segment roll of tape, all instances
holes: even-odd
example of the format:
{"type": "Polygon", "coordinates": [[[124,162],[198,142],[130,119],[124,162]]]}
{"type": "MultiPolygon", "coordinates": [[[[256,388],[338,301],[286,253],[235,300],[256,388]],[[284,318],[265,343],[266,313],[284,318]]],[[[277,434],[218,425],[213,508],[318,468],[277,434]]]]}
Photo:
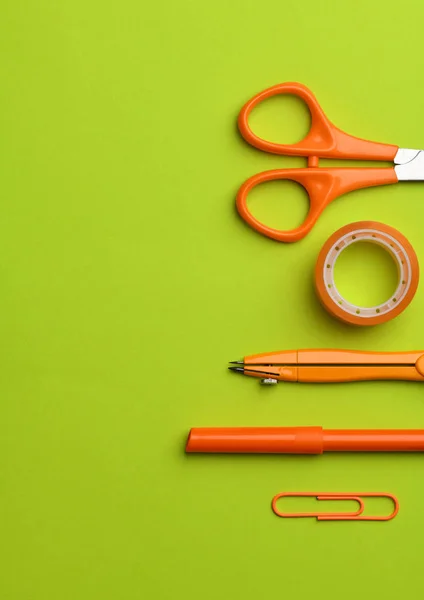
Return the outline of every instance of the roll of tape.
{"type": "Polygon", "coordinates": [[[419,264],[415,253],[411,245],[405,237],[395,229],[381,223],[370,221],[361,221],[344,226],[333,234],[324,245],[319,254],[315,270],[315,283],[317,292],[321,302],[328,312],[335,317],[347,323],[360,326],[369,326],[386,322],[400,314],[409,304],[414,296],[418,285],[419,277],[419,264]],[[397,266],[399,279],[396,290],[392,296],[382,304],[368,308],[354,305],[343,298],[337,289],[334,279],[334,268],[339,255],[349,246],[359,242],[368,242],[377,244],[383,248],[391,255],[397,266]]]}

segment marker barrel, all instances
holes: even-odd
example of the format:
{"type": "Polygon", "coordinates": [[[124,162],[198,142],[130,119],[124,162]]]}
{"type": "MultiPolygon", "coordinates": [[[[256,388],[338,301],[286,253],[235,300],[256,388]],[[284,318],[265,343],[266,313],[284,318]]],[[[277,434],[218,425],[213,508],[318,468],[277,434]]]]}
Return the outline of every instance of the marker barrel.
{"type": "Polygon", "coordinates": [[[218,453],[321,454],[326,451],[357,452],[424,452],[424,430],[325,430],[320,427],[254,427],[252,428],[194,428],[190,431],[186,446],[186,453],[218,453]]]}

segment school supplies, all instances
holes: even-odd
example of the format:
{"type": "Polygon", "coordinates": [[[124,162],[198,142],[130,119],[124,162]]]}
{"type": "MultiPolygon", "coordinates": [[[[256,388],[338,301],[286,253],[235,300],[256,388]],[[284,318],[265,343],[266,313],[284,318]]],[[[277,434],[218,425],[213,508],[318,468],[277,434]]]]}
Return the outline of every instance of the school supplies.
{"type": "MultiPolygon", "coordinates": [[[[357,189],[406,181],[424,181],[424,151],[371,142],[348,135],[336,127],[328,120],[311,91],[300,83],[282,83],[255,95],[241,110],[238,121],[241,134],[248,143],[259,149],[273,154],[308,157],[307,168],[277,169],[254,175],[241,186],[237,196],[237,208],[242,218],[253,228],[266,236],[282,242],[296,242],[308,234],[326,206],[339,196],[357,189]],[[267,226],[254,217],[248,207],[248,195],[253,188],[261,183],[279,180],[291,180],[303,186],[309,196],[310,204],[309,211],[303,224],[291,230],[279,230],[267,226]],[[279,94],[292,94],[304,100],[311,114],[311,128],[302,142],[288,145],[267,141],[253,133],[248,122],[251,111],[264,100],[279,94]],[[336,167],[319,167],[319,159],[345,159],[394,162],[391,168],[336,167]]],[[[418,260],[409,241],[394,228],[374,221],[361,221],[346,226],[335,232],[324,245],[318,257],[315,270],[315,287],[321,303],[331,315],[346,323],[362,326],[383,323],[397,316],[409,305],[417,289],[419,278],[418,260]],[[334,278],[334,267],[343,250],[359,241],[378,244],[390,254],[398,268],[398,282],[395,292],[383,303],[370,307],[361,307],[349,302],[339,294],[334,278]]],[[[424,429],[389,430],[371,429],[328,429],[308,427],[239,427],[191,428],[186,444],[186,453],[289,454],[317,455],[327,452],[424,452],[424,429]]],[[[247,376],[259,378],[263,384],[276,384],[280,381],[297,382],[347,382],[365,380],[387,380],[424,381],[424,351],[399,352],[368,352],[351,350],[318,349],[282,351],[252,355],[231,363],[230,370],[247,376]]],[[[374,492],[356,493],[344,492],[282,492],[273,497],[272,508],[277,516],[284,518],[314,517],[321,521],[385,521],[393,519],[398,514],[399,502],[393,494],[374,492]],[[358,506],[355,510],[336,512],[289,512],[281,509],[281,500],[288,497],[314,497],[319,501],[355,501],[358,506]],[[364,514],[366,498],[389,498],[393,503],[393,511],[387,515],[364,514]]]]}

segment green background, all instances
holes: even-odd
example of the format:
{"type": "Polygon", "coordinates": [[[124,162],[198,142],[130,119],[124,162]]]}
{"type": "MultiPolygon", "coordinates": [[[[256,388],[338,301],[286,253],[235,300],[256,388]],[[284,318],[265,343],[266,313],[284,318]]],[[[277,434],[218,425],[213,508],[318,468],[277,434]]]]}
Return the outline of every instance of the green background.
{"type": "MultiPolygon", "coordinates": [[[[424,386],[400,382],[260,387],[257,381],[228,373],[225,364],[246,354],[292,348],[334,347],[386,351],[424,348],[423,285],[408,310],[389,324],[365,330],[346,327],[324,313],[313,294],[312,275],[317,253],[331,233],[347,223],[364,219],[380,220],[401,230],[423,258],[424,188],[415,183],[358,191],[331,204],[306,240],[288,246],[257,235],[238,218],[233,205],[237,189],[246,178],[263,169],[305,165],[303,160],[266,155],[246,145],[236,132],[236,117],[243,103],[260,90],[283,81],[300,81],[311,87],[332,122],[356,136],[414,148],[424,145],[422,51],[423,1],[385,2],[276,1],[155,2],[82,0],[4,0],[1,5],[0,250],[1,309],[0,314],[0,596],[2,600],[254,599],[281,596],[325,598],[422,597],[423,457],[416,455],[326,455],[318,457],[184,455],[185,438],[191,426],[320,425],[327,427],[424,428],[424,386]],[[332,523],[277,519],[269,507],[274,493],[291,490],[386,491],[398,494],[402,509],[390,523],[332,523]]],[[[253,118],[259,133],[292,142],[308,124],[304,109],[295,101],[281,98],[261,108],[253,118]]],[[[255,211],[292,225],[301,220],[305,205],[297,190],[270,187],[251,199],[255,211]]]]}

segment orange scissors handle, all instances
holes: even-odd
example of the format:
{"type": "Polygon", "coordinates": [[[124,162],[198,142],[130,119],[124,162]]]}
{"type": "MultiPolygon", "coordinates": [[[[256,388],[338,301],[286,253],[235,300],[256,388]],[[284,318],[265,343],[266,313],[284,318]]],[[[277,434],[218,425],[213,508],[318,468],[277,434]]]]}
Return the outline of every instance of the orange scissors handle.
{"type": "Polygon", "coordinates": [[[238,123],[241,134],[248,143],[261,150],[276,154],[308,157],[308,167],[303,169],[280,169],[261,173],[252,177],[243,184],[237,195],[237,208],[243,219],[253,228],[265,235],[276,240],[286,242],[294,242],[303,238],[311,229],[326,206],[336,198],[348,192],[361,188],[396,183],[398,179],[394,168],[318,168],[319,158],[371,160],[380,161],[393,161],[399,148],[394,145],[382,144],[361,139],[348,135],[336,127],[328,120],[311,91],[304,85],[297,83],[284,83],[269,88],[253,97],[242,109],[239,116],[238,123]],[[278,230],[267,226],[256,219],[249,210],[247,204],[247,197],[252,188],[261,183],[275,180],[292,180],[302,185],[310,197],[310,209],[304,222],[300,227],[290,230],[278,230]],[[303,140],[293,145],[281,144],[267,141],[254,134],[250,128],[248,121],[251,111],[262,101],[277,94],[288,94],[297,96],[306,102],[311,114],[311,124],[309,132],[303,140]]]}
{"type": "Polygon", "coordinates": [[[253,176],[242,185],[237,195],[236,203],[239,214],[251,227],[266,236],[281,242],[295,242],[306,236],[312,228],[325,207],[336,198],[350,191],[362,188],[397,183],[398,181],[394,168],[323,168],[281,169],[263,172],[253,176]],[[256,186],[262,183],[276,180],[291,180],[301,184],[309,195],[309,210],[305,220],[299,227],[289,230],[279,230],[266,225],[257,219],[249,210],[247,200],[249,192],[256,186]]]}
{"type": "Polygon", "coordinates": [[[392,161],[398,149],[396,145],[383,144],[365,140],[348,135],[333,125],[327,118],[311,90],[302,84],[292,82],[275,85],[259,93],[246,103],[239,114],[238,125],[242,136],[248,143],[261,150],[268,152],[282,155],[303,156],[309,157],[314,156],[323,158],[392,161]],[[303,100],[307,105],[311,115],[311,127],[305,138],[296,144],[289,145],[275,143],[264,140],[253,133],[249,126],[248,119],[251,112],[259,103],[273,96],[282,94],[293,95],[303,100]]]}

